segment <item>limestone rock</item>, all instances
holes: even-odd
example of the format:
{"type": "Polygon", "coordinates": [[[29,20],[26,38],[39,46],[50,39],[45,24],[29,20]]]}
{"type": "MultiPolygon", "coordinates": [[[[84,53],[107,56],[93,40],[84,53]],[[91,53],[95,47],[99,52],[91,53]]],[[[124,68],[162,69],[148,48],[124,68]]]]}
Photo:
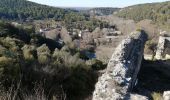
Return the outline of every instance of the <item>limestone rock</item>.
{"type": "Polygon", "coordinates": [[[100,77],[99,78],[97,83],[95,87],[95,90],[93,94],[93,100],[120,100],[125,99],[128,94],[129,96],[129,93],[135,84],[137,75],[140,68],[141,63],[143,56],[143,54],[144,44],[147,38],[146,34],[143,32],[134,32],[126,39],[121,42],[121,43],[116,49],[111,58],[109,62],[105,73],[100,77]]]}
{"type": "Polygon", "coordinates": [[[163,100],[170,100],[170,91],[164,91],[163,96],[163,100]]]}
{"type": "Polygon", "coordinates": [[[169,56],[170,54],[169,53],[170,49],[168,45],[170,45],[170,36],[163,36],[165,35],[161,36],[160,35],[157,47],[156,54],[155,58],[158,60],[166,60],[170,58],[169,56]],[[169,52],[166,52],[166,50],[164,49],[169,49],[167,50],[169,52]]]}
{"type": "Polygon", "coordinates": [[[148,97],[136,94],[132,94],[131,93],[130,98],[129,100],[149,100],[148,97]]]}
{"type": "Polygon", "coordinates": [[[162,57],[165,45],[165,37],[161,36],[160,35],[158,44],[155,58],[159,60],[163,58],[162,57]]]}

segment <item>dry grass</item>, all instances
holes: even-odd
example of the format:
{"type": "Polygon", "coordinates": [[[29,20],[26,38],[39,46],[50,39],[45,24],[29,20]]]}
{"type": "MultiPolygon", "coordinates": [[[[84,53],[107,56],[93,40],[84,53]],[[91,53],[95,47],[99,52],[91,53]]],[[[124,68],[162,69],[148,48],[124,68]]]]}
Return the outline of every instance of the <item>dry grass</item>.
{"type": "Polygon", "coordinates": [[[150,95],[152,95],[153,100],[163,100],[162,95],[161,93],[154,92],[150,95]]]}
{"type": "Polygon", "coordinates": [[[13,88],[15,87],[13,86],[12,85],[8,91],[2,90],[0,92],[0,100],[66,100],[66,94],[63,89],[61,86],[61,88],[60,95],[52,95],[52,97],[48,97],[51,95],[49,91],[49,93],[48,96],[45,92],[45,90],[42,86],[42,84],[37,84],[36,86],[38,87],[35,87],[31,93],[27,91],[25,93],[24,89],[21,88],[21,83],[22,82],[18,83],[17,88],[13,88]]]}

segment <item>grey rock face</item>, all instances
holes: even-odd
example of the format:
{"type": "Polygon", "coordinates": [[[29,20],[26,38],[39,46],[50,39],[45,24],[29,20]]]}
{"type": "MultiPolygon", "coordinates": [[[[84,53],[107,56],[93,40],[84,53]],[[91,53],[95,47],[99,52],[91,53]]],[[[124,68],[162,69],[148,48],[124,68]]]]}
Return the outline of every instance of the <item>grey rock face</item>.
{"type": "Polygon", "coordinates": [[[130,94],[130,96],[129,100],[149,100],[148,97],[136,94],[130,94]]]}
{"type": "Polygon", "coordinates": [[[170,91],[164,91],[163,96],[163,100],[170,100],[170,91]]]}
{"type": "MultiPolygon", "coordinates": [[[[165,60],[163,59],[167,60],[165,59],[170,59],[169,57],[166,57],[165,49],[166,47],[170,42],[170,36],[160,36],[159,39],[158,46],[157,44],[157,49],[155,57],[157,60],[165,60]]],[[[168,55],[167,54],[167,56],[168,56],[168,55]]]]}
{"type": "Polygon", "coordinates": [[[162,59],[162,57],[165,45],[165,37],[161,36],[160,35],[158,44],[155,58],[159,60],[160,59],[162,59]]]}
{"type": "Polygon", "coordinates": [[[97,84],[96,82],[95,90],[93,94],[93,100],[122,100],[127,98],[129,94],[129,93],[135,84],[137,75],[139,71],[143,55],[143,51],[145,42],[147,38],[147,35],[143,32],[133,32],[127,39],[123,40],[120,44],[116,49],[111,58],[109,62],[105,73],[100,77],[99,78],[97,84]]]}

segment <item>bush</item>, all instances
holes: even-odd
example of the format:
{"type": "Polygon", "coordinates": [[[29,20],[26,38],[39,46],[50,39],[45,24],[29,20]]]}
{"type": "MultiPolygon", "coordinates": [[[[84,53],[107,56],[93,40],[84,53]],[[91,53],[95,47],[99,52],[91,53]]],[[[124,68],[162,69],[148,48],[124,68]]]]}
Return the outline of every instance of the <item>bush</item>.
{"type": "Polygon", "coordinates": [[[150,40],[146,42],[145,47],[144,49],[146,54],[152,54],[154,58],[155,52],[156,54],[157,43],[151,40],[150,40]]]}
{"type": "Polygon", "coordinates": [[[47,44],[43,44],[43,45],[37,48],[37,52],[38,60],[40,64],[48,64],[50,60],[50,55],[51,57],[50,52],[49,48],[45,45],[47,44]]]}
{"type": "Polygon", "coordinates": [[[153,100],[162,100],[163,98],[162,99],[162,95],[163,94],[154,92],[150,95],[152,95],[153,100]]]}
{"type": "Polygon", "coordinates": [[[76,67],[80,65],[84,66],[85,65],[84,61],[80,59],[78,55],[76,53],[73,57],[69,52],[63,51],[54,50],[56,51],[53,53],[54,62],[57,66],[57,64],[62,64],[62,66],[69,67],[71,68],[76,67]]]}
{"type": "Polygon", "coordinates": [[[10,49],[17,46],[21,47],[23,44],[23,42],[15,38],[7,37],[5,38],[1,38],[0,41],[4,47],[6,47],[10,49]]]}
{"type": "Polygon", "coordinates": [[[92,67],[92,69],[96,70],[100,70],[105,68],[105,67],[102,62],[96,59],[94,59],[86,61],[86,64],[92,67]]]}
{"type": "Polygon", "coordinates": [[[31,45],[24,45],[24,47],[22,47],[23,55],[23,56],[25,59],[26,60],[31,60],[31,61],[35,60],[36,53],[36,49],[35,46],[31,45]]]}

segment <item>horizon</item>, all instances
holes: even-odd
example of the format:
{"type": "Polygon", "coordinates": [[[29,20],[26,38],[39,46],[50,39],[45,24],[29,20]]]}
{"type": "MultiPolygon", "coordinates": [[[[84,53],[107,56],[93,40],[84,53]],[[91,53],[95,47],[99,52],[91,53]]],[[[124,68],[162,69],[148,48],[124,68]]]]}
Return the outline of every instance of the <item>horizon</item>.
{"type": "Polygon", "coordinates": [[[141,4],[150,3],[165,2],[170,0],[125,0],[127,1],[119,0],[88,0],[84,1],[74,0],[71,1],[65,0],[60,1],[62,0],[27,0],[29,1],[37,3],[51,6],[55,7],[66,8],[88,8],[103,7],[121,8],[122,8],[134,5],[141,4]]]}

